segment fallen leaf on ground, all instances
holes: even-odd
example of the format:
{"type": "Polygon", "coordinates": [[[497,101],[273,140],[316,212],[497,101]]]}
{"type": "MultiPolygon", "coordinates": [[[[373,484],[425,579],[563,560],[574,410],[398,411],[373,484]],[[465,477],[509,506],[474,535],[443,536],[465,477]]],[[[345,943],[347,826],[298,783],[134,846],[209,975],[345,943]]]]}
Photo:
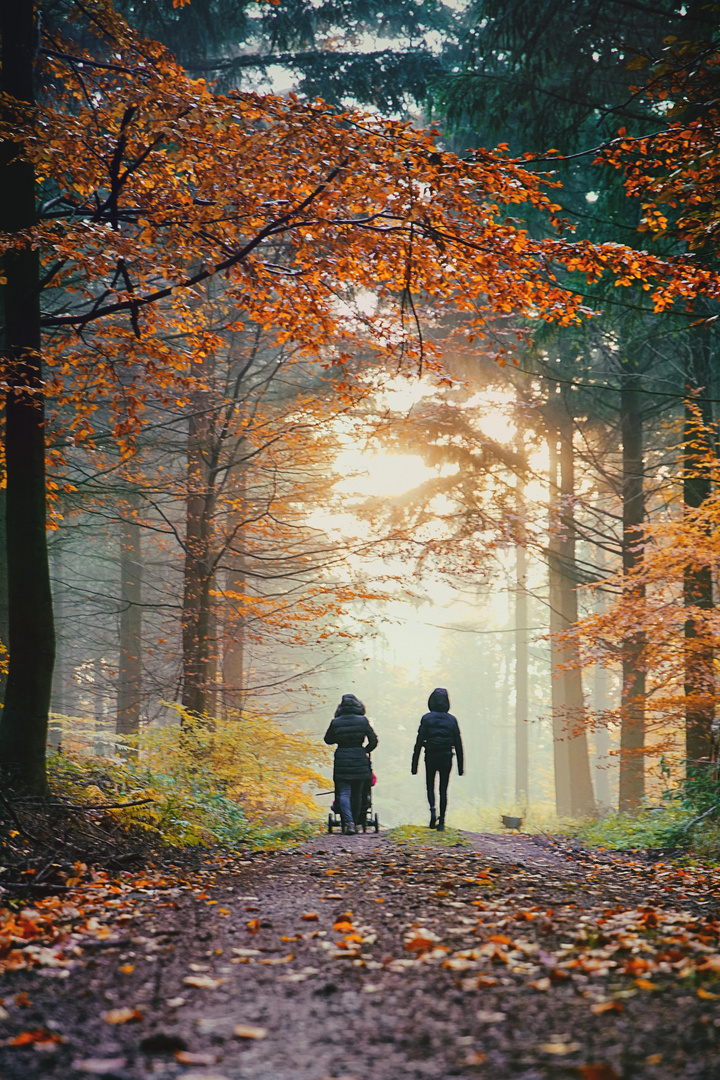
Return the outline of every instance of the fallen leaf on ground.
{"type": "Polygon", "coordinates": [[[5,1041],[5,1045],[13,1047],[48,1044],[53,1045],[64,1043],[64,1038],[43,1028],[39,1028],[22,1032],[16,1036],[5,1041]]]}
{"type": "Polygon", "coordinates": [[[312,911],[301,914],[301,921],[315,922],[319,922],[319,916],[317,912],[312,911]]]}
{"type": "Polygon", "coordinates": [[[555,1041],[541,1044],[540,1049],[547,1053],[555,1055],[564,1055],[578,1051],[581,1047],[579,1043],[575,1042],[565,1042],[555,1041]]]}
{"type": "Polygon", "coordinates": [[[528,986],[538,991],[545,992],[551,988],[551,981],[549,977],[543,977],[537,980],[529,982],[528,986]]]}
{"type": "Polygon", "coordinates": [[[583,1080],[620,1080],[619,1075],[612,1066],[606,1063],[580,1065],[576,1071],[583,1080]]]}
{"type": "Polygon", "coordinates": [[[709,991],[703,988],[704,987],[699,987],[696,992],[698,997],[704,1000],[716,1001],[720,999],[720,995],[709,991]]]}
{"type": "Polygon", "coordinates": [[[261,1040],[267,1037],[267,1029],[261,1027],[245,1025],[236,1025],[233,1029],[233,1035],[238,1038],[256,1040],[261,1040]]]}
{"type": "Polygon", "coordinates": [[[107,1011],[103,1015],[103,1019],[108,1023],[117,1025],[132,1022],[141,1021],[143,1018],[143,1014],[138,1008],[120,1008],[107,1011]]]}
{"type": "Polygon", "coordinates": [[[212,1065],[216,1063],[217,1057],[215,1054],[207,1052],[191,1052],[182,1050],[175,1053],[175,1058],[180,1064],[187,1065],[212,1065]]]}
{"type": "Polygon", "coordinates": [[[222,985],[226,980],[221,978],[215,978],[208,976],[197,975],[193,976],[187,976],[183,978],[183,983],[190,986],[206,989],[216,989],[222,985]]]}
{"type": "Polygon", "coordinates": [[[468,1054],[465,1059],[465,1065],[470,1066],[479,1065],[485,1062],[486,1056],[483,1052],[475,1051],[468,1054]]]}
{"type": "Polygon", "coordinates": [[[620,1002],[612,1000],[614,1001],[597,1002],[591,1006],[591,1010],[594,1014],[601,1015],[610,1012],[622,1012],[624,1007],[620,1002]]]}
{"type": "Polygon", "coordinates": [[[434,948],[437,940],[436,938],[425,937],[421,936],[417,936],[411,938],[405,942],[404,947],[406,951],[412,951],[419,952],[428,950],[434,948]]]}

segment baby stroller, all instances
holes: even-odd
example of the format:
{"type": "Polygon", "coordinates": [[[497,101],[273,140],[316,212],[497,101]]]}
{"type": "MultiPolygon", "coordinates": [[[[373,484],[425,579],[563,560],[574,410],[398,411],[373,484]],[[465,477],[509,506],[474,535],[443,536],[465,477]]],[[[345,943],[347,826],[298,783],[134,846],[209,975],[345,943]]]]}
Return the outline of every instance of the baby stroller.
{"type": "MultiPolygon", "coordinates": [[[[372,801],[372,788],[376,782],[376,776],[372,772],[372,779],[365,784],[362,791],[360,820],[355,822],[356,828],[364,833],[373,828],[375,832],[379,833],[379,821],[377,813],[373,814],[372,801]]],[[[328,815],[328,833],[333,833],[334,829],[344,831],[341,817],[339,811],[339,805],[336,793],[328,815]]]]}

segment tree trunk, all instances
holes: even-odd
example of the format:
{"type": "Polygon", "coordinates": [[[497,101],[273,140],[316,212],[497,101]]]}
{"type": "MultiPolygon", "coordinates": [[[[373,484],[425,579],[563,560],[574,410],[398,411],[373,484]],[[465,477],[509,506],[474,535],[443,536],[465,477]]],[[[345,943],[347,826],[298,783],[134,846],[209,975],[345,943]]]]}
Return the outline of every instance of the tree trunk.
{"type": "MultiPolygon", "coordinates": [[[[582,674],[577,646],[567,642],[562,649],[564,670],[566,719],[570,778],[571,813],[575,817],[594,813],[596,809],[590,770],[586,728],[586,720],[582,681],[582,674]]],[[[560,412],[559,430],[560,440],[560,484],[561,514],[560,557],[562,573],[560,579],[562,598],[561,608],[565,630],[578,621],[578,577],[576,567],[576,539],[573,502],[575,490],[573,434],[573,418],[565,409],[560,412]]]]}
{"type": "Polygon", "coordinates": [[[243,708],[244,698],[244,629],[241,599],[234,599],[244,595],[245,583],[244,575],[239,570],[230,570],[227,575],[226,592],[229,596],[224,603],[233,607],[237,613],[232,619],[232,638],[226,629],[224,637],[223,664],[223,702],[225,711],[239,711],[243,708]]]}
{"type": "Polygon", "coordinates": [[[50,752],[59,753],[62,749],[62,729],[59,721],[52,721],[52,713],[65,716],[69,715],[67,688],[68,675],[64,649],[66,629],[64,615],[64,584],[65,574],[62,542],[55,533],[54,541],[49,548],[54,617],[56,630],[56,655],[53,676],[51,699],[51,720],[49,725],[47,747],[50,752]]]}
{"type": "Polygon", "coordinates": [[[212,494],[209,490],[205,455],[208,432],[208,426],[205,414],[199,410],[190,416],[187,449],[187,478],[188,482],[182,623],[183,657],[183,684],[182,705],[192,713],[200,717],[207,712],[210,651],[209,647],[212,575],[211,562],[211,548],[213,516],[212,494]]]}
{"type": "MultiPolygon", "coordinates": [[[[41,352],[38,252],[25,244],[3,256],[5,333],[3,348],[6,378],[13,389],[7,396],[5,439],[7,478],[7,552],[10,661],[4,708],[0,722],[0,760],[6,780],[13,789],[43,795],[47,789],[45,758],[55,645],[46,533],[44,409],[41,352]]],[[[0,32],[2,36],[2,89],[5,95],[34,106],[34,63],[37,38],[32,0],[2,0],[0,7],[0,32]]],[[[34,168],[30,162],[14,159],[22,148],[8,140],[0,149],[0,229],[11,233],[31,228],[36,220],[34,168]]],[[[16,124],[12,104],[6,98],[2,108],[4,123],[16,124]]]]}
{"type": "MultiPolygon", "coordinates": [[[[594,733],[595,755],[594,784],[599,812],[607,813],[613,809],[613,799],[611,781],[610,737],[608,726],[596,726],[594,733]]],[[[593,682],[593,708],[596,714],[610,710],[610,673],[607,667],[596,664],[593,682]]]]}
{"type": "MultiPolygon", "coordinates": [[[[527,807],[529,787],[528,736],[528,642],[527,638],[528,614],[527,579],[527,551],[519,541],[516,545],[515,617],[515,797],[518,805],[527,807]]],[[[517,507],[520,520],[524,509],[523,486],[521,478],[517,477],[517,507]]]]}
{"type": "Polygon", "coordinates": [[[551,687],[554,777],[555,781],[556,811],[559,817],[567,817],[572,813],[569,757],[565,718],[565,684],[564,675],[560,668],[562,660],[562,650],[557,636],[565,627],[562,612],[563,600],[562,579],[563,575],[560,558],[559,513],[558,500],[559,480],[558,432],[551,416],[548,437],[549,461],[550,513],[548,562],[550,621],[551,687]]]}
{"type": "MultiPolygon", "coordinates": [[[[612,709],[611,674],[607,666],[596,664],[594,669],[593,678],[592,704],[596,719],[594,734],[595,757],[594,784],[598,808],[601,813],[607,813],[613,809],[614,803],[611,776],[615,769],[614,761],[610,757],[610,738],[609,729],[606,723],[598,723],[598,717],[612,709]]],[[[598,548],[597,563],[599,573],[603,575],[607,571],[606,554],[603,548],[598,548]]],[[[602,611],[605,606],[604,598],[601,592],[598,597],[596,610],[602,611]]]]}
{"type": "Polygon", "coordinates": [[[136,518],[137,498],[133,492],[126,499],[127,505],[120,529],[120,566],[121,588],[120,637],[119,672],[118,679],[116,732],[118,736],[136,735],[139,730],[142,695],[142,582],[143,572],[140,527],[136,518]]]}
{"type": "MultiPolygon", "coordinates": [[[[622,555],[625,598],[641,604],[645,596],[645,586],[632,577],[642,563],[644,552],[644,537],[643,528],[645,515],[644,488],[643,424],[638,373],[630,369],[630,362],[626,360],[623,364],[621,379],[620,410],[623,471],[623,528],[622,555]]],[[[644,794],[644,757],[646,676],[644,656],[646,637],[641,631],[625,639],[622,644],[621,732],[619,789],[619,811],[632,813],[641,805],[644,794]]]]}
{"type": "MultiPolygon", "coordinates": [[[[683,495],[686,510],[698,509],[711,494],[711,481],[705,464],[710,448],[709,426],[712,420],[710,398],[711,362],[707,332],[699,329],[695,349],[689,354],[686,370],[686,401],[685,410],[683,495]]],[[[715,689],[714,656],[712,648],[704,643],[704,629],[698,620],[688,617],[685,627],[686,756],[689,768],[710,758],[712,751],[712,725],[714,717],[714,693],[715,689]]],[[[709,611],[713,608],[713,577],[711,567],[689,567],[684,576],[684,600],[686,605],[709,611]]]]}
{"type": "MultiPolygon", "coordinates": [[[[6,528],[7,516],[6,491],[4,487],[0,489],[0,641],[6,651],[8,647],[9,637],[9,609],[7,559],[7,533],[6,528]]],[[[0,671],[0,700],[4,700],[7,678],[7,672],[4,664],[0,671]]],[[[3,653],[3,658],[7,664],[7,656],[3,653]]]]}

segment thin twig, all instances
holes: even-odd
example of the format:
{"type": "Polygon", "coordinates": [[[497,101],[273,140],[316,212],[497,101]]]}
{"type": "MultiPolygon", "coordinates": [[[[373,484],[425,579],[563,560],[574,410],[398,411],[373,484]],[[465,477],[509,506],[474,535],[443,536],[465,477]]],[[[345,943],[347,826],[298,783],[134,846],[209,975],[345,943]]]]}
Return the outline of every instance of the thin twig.
{"type": "Polygon", "coordinates": [[[79,812],[114,809],[144,805],[156,801],[152,798],[145,799],[122,803],[112,804],[90,804],[81,806],[70,804],[54,803],[50,804],[53,808],[78,811],[79,812]]]}

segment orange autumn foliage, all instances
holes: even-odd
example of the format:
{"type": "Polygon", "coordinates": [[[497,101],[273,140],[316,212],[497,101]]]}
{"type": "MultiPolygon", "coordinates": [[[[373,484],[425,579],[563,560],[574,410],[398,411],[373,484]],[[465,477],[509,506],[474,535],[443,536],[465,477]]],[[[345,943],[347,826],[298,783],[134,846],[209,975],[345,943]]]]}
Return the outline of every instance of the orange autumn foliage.
{"type": "Polygon", "coordinates": [[[666,101],[670,107],[667,113],[670,121],[663,130],[643,138],[628,138],[625,129],[601,157],[624,173],[627,194],[643,200],[640,230],[649,232],[655,238],[671,236],[685,242],[691,251],[717,253],[720,246],[720,110],[718,92],[720,85],[720,54],[715,43],[669,41],[665,53],[652,64],[647,86],[637,89],[651,105],[666,101]]]}
{"type": "MultiPolygon", "coordinates": [[[[689,602],[684,587],[687,574],[715,568],[720,560],[720,463],[710,452],[696,466],[712,483],[713,491],[698,508],[682,505],[679,497],[669,503],[668,515],[645,522],[642,560],[628,573],[616,572],[594,586],[616,595],[603,609],[585,616],[563,636],[578,645],[580,666],[595,664],[610,666],[619,663],[623,642],[630,640],[643,642],[637,661],[647,673],[646,723],[650,741],[646,751],[651,757],[669,753],[677,758],[684,757],[685,712],[689,708],[715,708],[720,700],[720,690],[714,666],[704,667],[702,658],[720,648],[720,610],[689,602]],[[691,687],[687,681],[688,664],[698,659],[696,680],[691,687]],[[689,638],[685,632],[688,621],[694,623],[694,635],[689,638]]],[[[601,726],[622,721],[622,709],[612,709],[595,717],[595,722],[601,726]]],[[[702,444],[712,445],[703,434],[702,444]]]]}
{"type": "Polygon", "coordinates": [[[490,316],[518,312],[566,324],[585,314],[579,297],[558,283],[553,267],[562,266],[595,280],[609,269],[621,284],[646,283],[658,310],[701,290],[720,295],[718,276],[684,261],[664,260],[614,244],[575,244],[560,237],[536,240],[505,209],[524,205],[546,212],[550,228],[558,229],[557,208],[545,190],[551,183],[500,152],[477,150],[464,159],[438,149],[434,133],[357,112],[336,112],[322,102],[236,92],[218,95],[202,80],[192,80],[161,45],[143,39],[114,12],[109,0],[67,1],[67,19],[46,30],[39,76],[47,91],[35,115],[18,107],[12,124],[35,168],[41,191],[40,222],[25,235],[5,238],[2,248],[30,240],[41,249],[46,297],[43,326],[51,334],[45,356],[52,370],[48,389],[74,408],[73,442],[90,440],[100,399],[111,406],[117,438],[138,428],[142,408],[153,396],[172,401],[189,370],[222,344],[203,303],[209,278],[221,279],[225,302],[284,340],[293,340],[328,363],[343,363],[355,339],[417,362],[432,358],[432,345],[422,341],[420,314],[431,303],[435,319],[445,307],[460,308],[478,333],[490,316]],[[381,300],[373,312],[356,302],[367,290],[381,300]]]}

